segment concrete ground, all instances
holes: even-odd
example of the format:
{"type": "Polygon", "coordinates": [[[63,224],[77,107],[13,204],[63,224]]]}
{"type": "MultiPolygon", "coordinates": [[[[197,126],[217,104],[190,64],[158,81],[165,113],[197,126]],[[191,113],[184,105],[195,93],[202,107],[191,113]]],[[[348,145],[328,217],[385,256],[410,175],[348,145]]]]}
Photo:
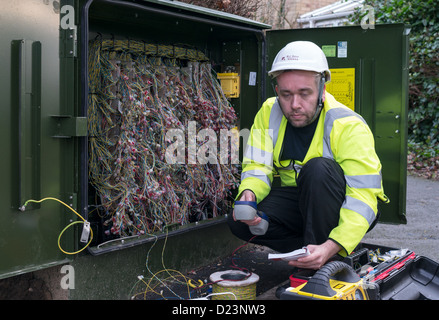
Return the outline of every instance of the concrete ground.
{"type": "Polygon", "coordinates": [[[435,261],[439,262],[439,181],[434,181],[416,177],[409,176],[407,180],[407,207],[407,225],[399,225],[379,224],[369,233],[364,237],[364,242],[399,248],[407,248],[421,256],[425,256],[435,261]]]}
{"type": "MultiPolygon", "coordinates": [[[[409,176],[407,180],[407,202],[406,207],[407,225],[377,224],[374,229],[365,236],[362,242],[390,247],[401,248],[407,248],[414,252],[418,255],[427,257],[439,263],[439,181],[429,180],[412,176],[409,176]]],[[[277,299],[274,294],[277,287],[288,282],[286,281],[258,296],[258,300],[270,300],[277,299]]]]}

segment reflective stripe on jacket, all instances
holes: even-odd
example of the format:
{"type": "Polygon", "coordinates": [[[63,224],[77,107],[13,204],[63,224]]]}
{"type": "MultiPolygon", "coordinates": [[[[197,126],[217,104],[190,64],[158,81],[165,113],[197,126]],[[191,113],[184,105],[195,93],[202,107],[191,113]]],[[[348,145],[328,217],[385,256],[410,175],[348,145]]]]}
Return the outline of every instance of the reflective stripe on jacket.
{"type": "Polygon", "coordinates": [[[300,170],[305,163],[314,157],[324,157],[334,159],[341,167],[344,173],[346,181],[346,197],[341,209],[339,225],[330,232],[329,238],[336,242],[344,248],[339,254],[346,255],[353,251],[365,234],[377,215],[377,199],[389,202],[383,191],[381,172],[381,163],[375,151],[374,138],[368,126],[362,117],[350,109],[335,100],[333,96],[326,92],[324,105],[311,144],[303,161],[280,160],[281,153],[287,122],[278,103],[276,98],[269,98],[262,106],[255,118],[243,159],[241,180],[237,200],[245,189],[254,191],[258,203],[264,199],[270,192],[274,174],[279,174],[282,186],[296,186],[296,175],[300,174],[300,170]]]}

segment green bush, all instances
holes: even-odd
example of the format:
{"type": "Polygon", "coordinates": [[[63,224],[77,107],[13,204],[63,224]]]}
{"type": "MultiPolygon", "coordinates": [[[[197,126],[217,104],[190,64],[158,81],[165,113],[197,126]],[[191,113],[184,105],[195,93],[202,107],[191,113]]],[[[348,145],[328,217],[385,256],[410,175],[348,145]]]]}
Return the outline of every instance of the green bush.
{"type": "Polygon", "coordinates": [[[408,165],[407,169],[409,173],[431,179],[439,179],[439,144],[429,144],[429,145],[416,142],[412,140],[408,140],[408,165]]]}
{"type": "MultiPolygon", "coordinates": [[[[409,68],[409,103],[408,126],[409,139],[421,146],[430,146],[434,148],[439,145],[439,28],[439,8],[437,0],[413,0],[409,1],[395,0],[366,0],[364,4],[372,6],[374,10],[376,23],[403,23],[411,27],[410,37],[409,68]]],[[[359,9],[353,16],[351,21],[358,24],[367,11],[359,9]]]]}

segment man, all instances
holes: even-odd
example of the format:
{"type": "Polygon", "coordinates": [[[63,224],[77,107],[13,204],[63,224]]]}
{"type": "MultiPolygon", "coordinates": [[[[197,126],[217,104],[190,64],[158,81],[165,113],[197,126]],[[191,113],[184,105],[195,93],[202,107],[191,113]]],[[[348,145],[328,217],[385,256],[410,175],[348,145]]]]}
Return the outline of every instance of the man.
{"type": "Polygon", "coordinates": [[[377,199],[388,202],[383,190],[381,176],[381,164],[375,152],[373,135],[362,117],[337,101],[324,89],[331,76],[326,58],[322,50],[312,42],[297,41],[288,44],[277,54],[269,74],[276,82],[275,89],[277,96],[266,101],[256,115],[244,156],[241,182],[236,199],[243,201],[256,201],[258,209],[269,217],[269,227],[265,234],[253,238],[248,226],[260,224],[261,217],[237,222],[233,214],[228,221],[232,232],[241,239],[270,247],[278,252],[287,252],[306,246],[310,252],[309,256],[289,262],[292,266],[311,269],[318,269],[337,253],[342,256],[349,255],[377,220],[377,199]],[[275,174],[280,176],[281,186],[272,186],[275,174]]]}

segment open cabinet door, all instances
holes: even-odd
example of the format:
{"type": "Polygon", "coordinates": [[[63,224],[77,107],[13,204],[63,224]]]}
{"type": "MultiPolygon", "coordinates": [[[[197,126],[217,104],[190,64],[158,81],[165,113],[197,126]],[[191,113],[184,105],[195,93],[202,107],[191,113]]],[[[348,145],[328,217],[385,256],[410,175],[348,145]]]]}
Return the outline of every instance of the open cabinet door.
{"type": "MultiPolygon", "coordinates": [[[[327,90],[339,101],[362,115],[369,125],[375,137],[376,149],[383,166],[382,174],[385,193],[391,199],[389,204],[378,204],[381,215],[380,222],[406,224],[406,186],[407,164],[407,119],[408,97],[408,30],[402,23],[393,25],[378,25],[373,29],[363,29],[359,26],[352,26],[328,28],[281,30],[271,30],[266,32],[267,52],[267,69],[271,66],[277,52],[289,42],[300,40],[312,41],[322,48],[327,57],[332,76],[331,82],[327,84],[327,90]]],[[[266,87],[267,97],[273,94],[271,83],[268,78],[266,87]]]]}
{"type": "MultiPolygon", "coordinates": [[[[74,90],[60,80],[65,72],[60,66],[64,59],[73,59],[74,54],[73,37],[66,36],[66,32],[74,32],[60,27],[60,19],[63,15],[63,8],[58,1],[13,1],[0,2],[1,17],[0,22],[0,61],[3,70],[1,79],[0,92],[2,99],[0,125],[2,132],[1,181],[0,230],[1,234],[0,247],[0,279],[71,261],[70,257],[62,252],[58,246],[58,238],[61,232],[68,224],[77,219],[71,211],[56,201],[45,201],[41,203],[29,203],[24,210],[19,210],[29,200],[40,200],[46,197],[54,197],[75,208],[75,196],[72,184],[67,179],[73,169],[73,131],[79,128],[79,121],[69,114],[66,105],[60,99],[62,89],[74,90]]],[[[68,252],[74,251],[73,232],[71,227],[61,238],[59,246],[68,252]]]]}

